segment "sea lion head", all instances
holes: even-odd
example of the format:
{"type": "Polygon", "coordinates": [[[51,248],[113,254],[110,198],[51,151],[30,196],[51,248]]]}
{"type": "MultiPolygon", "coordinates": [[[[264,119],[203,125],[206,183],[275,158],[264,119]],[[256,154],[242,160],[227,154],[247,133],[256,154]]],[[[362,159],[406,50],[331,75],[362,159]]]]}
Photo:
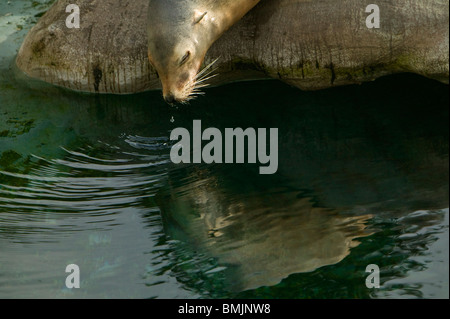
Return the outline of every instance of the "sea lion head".
{"type": "Polygon", "coordinates": [[[198,89],[204,86],[204,82],[209,74],[208,67],[200,71],[205,56],[209,48],[217,38],[219,26],[215,25],[215,18],[205,9],[195,7],[195,1],[163,0],[150,0],[148,19],[148,56],[150,62],[156,70],[162,83],[164,99],[169,103],[185,102],[199,94],[198,89]]]}

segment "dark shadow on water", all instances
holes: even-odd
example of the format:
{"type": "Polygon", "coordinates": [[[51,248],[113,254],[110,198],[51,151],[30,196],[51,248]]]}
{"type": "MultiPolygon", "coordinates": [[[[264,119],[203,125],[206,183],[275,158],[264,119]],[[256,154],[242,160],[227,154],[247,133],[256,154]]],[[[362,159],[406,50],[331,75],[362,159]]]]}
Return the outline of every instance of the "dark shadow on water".
{"type": "MultiPolygon", "coordinates": [[[[448,207],[448,102],[447,87],[411,74],[387,77],[368,84],[315,92],[303,92],[276,82],[241,83],[210,90],[205,98],[194,102],[191,107],[180,108],[175,115],[177,125],[191,129],[193,119],[201,119],[203,128],[214,127],[224,130],[228,127],[279,128],[279,172],[273,176],[258,176],[258,165],[188,165],[169,170],[169,184],[161,193],[159,201],[166,224],[166,233],[183,242],[189,242],[195,250],[216,257],[219,265],[228,267],[224,272],[227,289],[233,291],[252,289],[261,286],[272,286],[289,277],[276,288],[262,288],[237,295],[241,297],[368,297],[373,294],[364,285],[365,269],[373,252],[398,245],[396,237],[408,231],[393,223],[388,232],[386,220],[399,219],[418,211],[427,216],[426,220],[437,225],[443,221],[444,212],[439,210],[448,207]],[[290,277],[290,273],[309,273],[290,277]],[[300,282],[306,285],[299,289],[300,282]]],[[[394,259],[380,253],[374,263],[383,264],[398,276],[407,276],[408,265],[402,273],[400,264],[407,263],[414,245],[407,245],[394,259]]],[[[421,296],[420,289],[405,289],[405,295],[421,296]]]]}

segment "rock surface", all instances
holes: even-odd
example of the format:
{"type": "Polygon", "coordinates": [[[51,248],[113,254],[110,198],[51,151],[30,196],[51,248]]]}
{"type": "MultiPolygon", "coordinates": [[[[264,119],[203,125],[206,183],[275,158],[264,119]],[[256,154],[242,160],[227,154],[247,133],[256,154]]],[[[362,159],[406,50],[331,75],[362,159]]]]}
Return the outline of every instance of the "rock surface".
{"type": "MultiPolygon", "coordinates": [[[[369,29],[366,25],[366,6],[374,1],[347,0],[264,0],[211,47],[205,62],[220,57],[218,76],[215,84],[245,79],[274,77],[304,89],[317,89],[372,80],[380,76],[402,72],[413,72],[448,83],[449,69],[449,1],[443,0],[377,0],[381,15],[381,28],[369,29]]],[[[65,24],[68,14],[64,10],[71,0],[58,0],[30,32],[22,45],[17,58],[17,66],[29,76],[74,90],[103,93],[135,93],[161,87],[158,78],[147,58],[146,20],[148,0],[77,0],[81,14],[81,29],[68,29],[65,24]]]]}

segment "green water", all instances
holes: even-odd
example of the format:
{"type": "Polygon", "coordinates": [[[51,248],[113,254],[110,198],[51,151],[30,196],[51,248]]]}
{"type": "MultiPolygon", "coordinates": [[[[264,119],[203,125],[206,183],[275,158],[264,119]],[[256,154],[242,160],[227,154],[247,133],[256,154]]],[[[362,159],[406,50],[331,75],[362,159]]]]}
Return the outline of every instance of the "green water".
{"type": "Polygon", "coordinates": [[[362,85],[306,93],[277,81],[238,83],[207,90],[206,95],[186,106],[175,108],[165,105],[159,92],[122,96],[78,94],[28,79],[14,68],[14,56],[26,32],[51,1],[0,2],[0,298],[399,298],[427,298],[448,297],[448,225],[449,221],[448,186],[448,86],[413,75],[396,75],[362,85]],[[204,128],[250,127],[279,128],[279,172],[271,176],[258,175],[258,165],[173,165],[170,160],[170,132],[177,127],[191,128],[194,119],[200,119],[204,128]],[[81,268],[81,289],[70,290],[65,287],[65,267],[75,263],[81,268]],[[381,271],[381,289],[368,289],[365,284],[368,264],[377,264],[381,271]]]}

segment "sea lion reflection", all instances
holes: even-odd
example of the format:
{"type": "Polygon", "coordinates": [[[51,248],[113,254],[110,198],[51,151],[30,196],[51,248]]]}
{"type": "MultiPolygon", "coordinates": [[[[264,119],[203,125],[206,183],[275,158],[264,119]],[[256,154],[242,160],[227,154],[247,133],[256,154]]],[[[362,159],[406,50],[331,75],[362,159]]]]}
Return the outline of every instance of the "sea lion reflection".
{"type": "Polygon", "coordinates": [[[274,285],[291,274],[313,271],[323,266],[335,264],[341,261],[350,253],[350,249],[360,244],[354,239],[369,235],[365,223],[371,215],[353,216],[334,210],[314,206],[313,201],[309,198],[298,198],[296,192],[275,190],[261,194],[230,195],[218,187],[218,183],[215,177],[207,177],[187,185],[171,189],[163,200],[162,208],[167,233],[171,236],[177,236],[179,240],[188,241],[198,250],[216,258],[221,265],[227,266],[226,275],[232,290],[245,290],[274,285]],[[187,238],[179,238],[181,232],[187,238]]]}

